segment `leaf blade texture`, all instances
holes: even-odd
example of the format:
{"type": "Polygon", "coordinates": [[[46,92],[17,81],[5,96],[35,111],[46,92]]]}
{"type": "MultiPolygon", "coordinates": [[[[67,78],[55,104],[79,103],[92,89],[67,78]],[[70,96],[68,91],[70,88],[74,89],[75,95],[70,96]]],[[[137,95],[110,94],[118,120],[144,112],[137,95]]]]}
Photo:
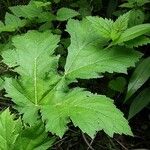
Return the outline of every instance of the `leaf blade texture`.
{"type": "Polygon", "coordinates": [[[18,137],[21,130],[21,121],[20,119],[15,121],[14,120],[14,116],[10,114],[9,109],[7,109],[3,111],[0,115],[0,149],[3,150],[9,150],[13,149],[14,144],[17,138],[18,137]]]}
{"type": "Polygon", "coordinates": [[[65,21],[72,18],[77,16],[80,15],[78,12],[72,9],[67,8],[63,7],[64,8],[60,8],[57,12],[57,18],[56,16],[57,20],[61,21],[65,21]]]}
{"type": "Polygon", "coordinates": [[[145,107],[150,103],[150,88],[147,88],[142,91],[134,98],[132,103],[130,107],[128,119],[131,119],[132,118],[145,107]]]}
{"type": "Polygon", "coordinates": [[[84,79],[93,78],[98,78],[100,73],[108,72],[110,73],[115,72],[126,73],[128,67],[133,66],[134,66],[134,63],[138,61],[138,60],[142,55],[138,52],[134,51],[134,50],[116,46],[108,49],[105,49],[103,46],[107,44],[107,41],[94,31],[93,28],[90,23],[86,20],[80,21],[82,22],[75,20],[70,20],[68,23],[67,27],[67,31],[71,36],[71,44],[68,49],[68,54],[66,63],[65,68],[65,73],[66,77],[71,79],[72,80],[76,78],[86,78],[84,79]]]}
{"type": "Polygon", "coordinates": [[[50,132],[55,133],[59,136],[62,137],[66,131],[68,129],[67,128],[66,124],[70,122],[70,119],[72,121],[74,125],[79,127],[84,133],[86,133],[93,138],[95,135],[97,131],[102,130],[110,136],[113,136],[114,132],[115,133],[123,134],[121,133],[132,135],[132,133],[129,127],[127,122],[120,111],[115,107],[111,99],[107,98],[106,96],[100,95],[94,95],[81,89],[75,89],[71,91],[68,94],[63,97],[63,101],[54,105],[44,105],[41,109],[42,116],[43,118],[47,123],[46,127],[47,131],[52,131],[50,132]],[[118,121],[118,123],[115,122],[116,118],[118,121]]]}
{"type": "Polygon", "coordinates": [[[131,77],[129,81],[127,93],[125,101],[129,99],[144,83],[149,79],[150,75],[150,57],[149,57],[145,59],[136,67],[136,68],[131,77]]]}

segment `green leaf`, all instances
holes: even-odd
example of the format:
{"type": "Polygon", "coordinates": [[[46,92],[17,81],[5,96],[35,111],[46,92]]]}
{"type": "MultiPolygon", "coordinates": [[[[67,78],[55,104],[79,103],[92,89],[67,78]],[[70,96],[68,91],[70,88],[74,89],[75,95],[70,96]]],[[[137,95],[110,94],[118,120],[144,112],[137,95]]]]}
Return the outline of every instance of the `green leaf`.
{"type": "Polygon", "coordinates": [[[25,129],[22,129],[22,124],[20,119],[16,120],[13,119],[15,119],[13,115],[10,114],[9,109],[7,109],[1,113],[0,116],[0,149],[3,150],[34,150],[46,150],[51,146],[54,141],[54,138],[49,138],[46,132],[45,131],[44,125],[41,123],[39,123],[35,126],[29,127],[25,127],[25,129]]]}
{"type": "Polygon", "coordinates": [[[137,25],[126,30],[122,33],[120,37],[120,38],[115,42],[119,44],[133,39],[140,36],[145,34],[149,32],[150,32],[150,24],[146,23],[148,24],[143,24],[137,25]]]}
{"type": "Polygon", "coordinates": [[[5,23],[4,25],[1,21],[0,24],[0,32],[6,31],[9,32],[14,31],[21,27],[25,26],[26,22],[25,20],[22,20],[16,16],[8,13],[6,13],[5,18],[5,23]]]}
{"type": "Polygon", "coordinates": [[[113,25],[113,21],[109,19],[109,20],[105,18],[106,19],[104,19],[100,17],[94,17],[90,16],[86,18],[91,22],[92,26],[96,31],[97,32],[103,37],[109,39],[111,38],[111,30],[113,25]]]}
{"type": "Polygon", "coordinates": [[[134,6],[134,4],[132,3],[124,3],[122,4],[118,7],[127,8],[133,8],[134,6]]]}
{"type": "Polygon", "coordinates": [[[17,138],[18,137],[21,130],[21,123],[20,119],[14,121],[14,116],[10,114],[9,109],[7,109],[1,113],[0,116],[0,149],[3,150],[12,150],[15,142],[17,138]]]}
{"type": "Polygon", "coordinates": [[[132,103],[130,107],[128,119],[131,119],[133,117],[145,107],[150,103],[150,88],[148,88],[144,90],[134,98],[132,103]]]}
{"type": "Polygon", "coordinates": [[[133,47],[137,47],[145,45],[150,44],[150,38],[145,36],[140,36],[124,43],[126,47],[133,48],[133,47]]]}
{"type": "Polygon", "coordinates": [[[111,34],[111,38],[113,41],[119,38],[122,33],[122,32],[126,30],[128,26],[129,16],[130,16],[130,12],[128,12],[124,14],[118,17],[118,18],[113,24],[111,34]]]}
{"type": "MultiPolygon", "coordinates": [[[[4,62],[9,62],[13,67],[13,64],[18,66],[13,69],[21,75],[16,79],[6,78],[5,85],[6,92],[8,93],[7,96],[11,97],[13,102],[16,104],[16,107],[21,114],[23,114],[23,120],[31,125],[38,123],[39,118],[42,117],[43,121],[46,121],[46,130],[56,134],[62,137],[67,129],[67,124],[71,121],[83,131],[92,137],[96,134],[96,131],[103,130],[112,137],[114,133],[133,135],[127,121],[123,116],[123,114],[116,108],[111,99],[101,95],[94,95],[81,89],[77,89],[69,90],[67,86],[68,82],[65,75],[60,77],[57,72],[57,68],[58,58],[54,54],[54,49],[56,48],[59,41],[59,37],[52,34],[48,31],[42,33],[35,31],[31,31],[23,35],[17,36],[13,38],[14,51],[13,58],[13,63],[7,60],[10,58],[9,53],[3,54],[4,62]],[[41,116],[39,114],[39,109],[41,113],[41,116]],[[116,124],[116,120],[118,121],[116,124]]],[[[30,144],[35,144],[37,141],[36,139],[35,143],[32,140],[31,143],[25,140],[25,146],[26,142],[30,144]]],[[[23,139],[27,137],[21,135],[23,139]]],[[[32,147],[32,145],[28,145],[32,147]]]]}
{"type": "Polygon", "coordinates": [[[145,15],[143,11],[139,9],[135,9],[131,11],[130,16],[129,23],[129,27],[136,26],[134,25],[142,24],[143,23],[145,19],[145,15]]]}
{"type": "Polygon", "coordinates": [[[45,6],[49,5],[50,3],[39,2],[37,1],[38,2],[34,2],[27,4],[29,5],[21,5],[9,7],[9,8],[13,14],[17,16],[18,17],[22,17],[26,18],[31,19],[35,17],[36,17],[40,16],[38,15],[42,13],[42,7],[45,6]]]}
{"type": "Polygon", "coordinates": [[[7,92],[9,97],[11,97],[13,101],[17,104],[17,108],[20,112],[24,114],[23,119],[27,122],[31,124],[35,123],[38,117],[38,114],[39,106],[43,99],[44,95],[53,87],[52,85],[58,82],[60,76],[56,73],[57,69],[58,57],[54,56],[53,57],[54,50],[57,46],[57,44],[59,41],[59,36],[51,34],[49,31],[42,33],[40,33],[36,31],[31,31],[24,35],[13,37],[13,43],[16,48],[16,49],[10,51],[14,51],[12,56],[13,56],[13,63],[11,63],[12,58],[9,61],[10,55],[10,53],[4,53],[3,58],[4,58],[4,62],[9,65],[13,66],[11,67],[18,66],[14,71],[18,72],[21,76],[18,80],[6,78],[6,80],[4,86],[7,92]],[[48,81],[50,77],[51,81],[48,81]]]}
{"type": "Polygon", "coordinates": [[[72,9],[67,8],[63,7],[64,8],[60,8],[57,12],[57,20],[61,21],[65,21],[69,19],[77,16],[80,15],[78,12],[72,9]]]}
{"type": "Polygon", "coordinates": [[[109,73],[116,72],[125,73],[127,72],[127,68],[134,65],[138,60],[141,56],[141,53],[135,51],[131,49],[127,49],[123,47],[115,47],[107,49],[103,48],[103,46],[108,42],[102,38],[91,26],[90,22],[89,22],[85,20],[81,21],[82,22],[75,20],[70,20],[68,23],[67,27],[67,31],[71,36],[71,44],[68,49],[68,54],[66,63],[65,68],[65,76],[70,79],[73,80],[77,78],[86,78],[84,79],[93,78],[98,78],[100,73],[109,72],[109,73]]]}
{"type": "Polygon", "coordinates": [[[0,77],[0,90],[3,89],[4,80],[0,77]]]}
{"type": "Polygon", "coordinates": [[[126,82],[125,78],[121,77],[117,77],[117,78],[110,81],[108,86],[110,86],[108,87],[115,91],[122,92],[123,92],[125,88],[126,82]]]}
{"type": "Polygon", "coordinates": [[[71,120],[75,126],[77,126],[85,133],[86,133],[93,138],[97,131],[102,130],[110,136],[113,136],[114,133],[133,135],[129,127],[127,122],[124,118],[121,112],[117,109],[116,108],[113,103],[112,100],[102,95],[94,95],[81,89],[74,89],[64,96],[60,102],[53,105],[48,104],[42,107],[41,110],[43,120],[46,120],[46,130],[56,134],[61,137],[62,137],[67,129],[67,125],[70,121],[71,120]],[[117,124],[116,122],[117,119],[117,124]]]}
{"type": "Polygon", "coordinates": [[[149,57],[145,59],[136,67],[136,68],[131,77],[129,81],[128,88],[127,92],[126,99],[125,101],[129,99],[144,83],[149,79],[150,75],[150,57],[149,57]]]}
{"type": "Polygon", "coordinates": [[[48,135],[45,131],[44,125],[42,123],[38,123],[37,125],[29,127],[26,127],[25,130],[23,130],[20,134],[17,139],[13,150],[17,150],[15,149],[22,150],[34,150],[32,149],[37,150],[46,150],[50,147],[51,147],[55,139],[56,138],[50,137],[48,137],[48,135]]]}

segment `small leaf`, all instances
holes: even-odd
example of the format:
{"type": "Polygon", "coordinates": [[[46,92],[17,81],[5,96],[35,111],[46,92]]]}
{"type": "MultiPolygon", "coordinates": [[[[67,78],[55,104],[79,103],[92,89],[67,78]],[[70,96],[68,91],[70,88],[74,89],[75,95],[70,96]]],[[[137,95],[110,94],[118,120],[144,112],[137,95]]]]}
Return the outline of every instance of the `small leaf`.
{"type": "Polygon", "coordinates": [[[17,150],[15,149],[22,150],[26,150],[24,149],[31,150],[46,150],[50,147],[51,147],[55,139],[56,138],[51,137],[48,137],[48,135],[45,131],[45,129],[43,123],[37,123],[35,126],[27,127],[21,132],[17,139],[15,143],[15,145],[13,150],[17,150]]]}
{"type": "Polygon", "coordinates": [[[78,12],[72,9],[66,8],[64,7],[60,9],[57,11],[57,20],[61,21],[65,21],[69,19],[77,16],[80,15],[78,12]]]}
{"type": "Polygon", "coordinates": [[[134,98],[132,103],[130,107],[128,119],[131,119],[133,117],[145,107],[150,103],[150,88],[148,88],[144,90],[140,93],[134,98]]]}
{"type": "Polygon", "coordinates": [[[133,39],[140,36],[145,34],[149,32],[150,32],[150,24],[146,23],[148,24],[143,24],[137,25],[126,30],[122,33],[120,37],[116,42],[119,44],[133,39]]]}
{"type": "Polygon", "coordinates": [[[16,16],[8,13],[6,13],[5,18],[5,23],[4,25],[1,21],[0,24],[0,32],[4,32],[5,31],[9,32],[14,31],[21,27],[25,26],[26,22],[26,20],[22,20],[16,16]]]}
{"type": "Polygon", "coordinates": [[[140,36],[124,43],[126,47],[133,48],[133,47],[137,47],[145,45],[150,44],[150,38],[145,36],[140,36]]]}
{"type": "Polygon", "coordinates": [[[128,12],[124,14],[118,17],[118,18],[113,24],[112,30],[111,33],[111,37],[113,41],[119,38],[122,32],[126,30],[128,26],[129,16],[130,16],[130,12],[128,12]]]}
{"type": "Polygon", "coordinates": [[[123,92],[126,84],[126,82],[125,78],[121,77],[117,77],[117,78],[110,81],[108,86],[110,86],[108,87],[115,91],[122,92],[123,92]]]}
{"type": "Polygon", "coordinates": [[[50,4],[49,2],[43,3],[45,2],[40,2],[36,1],[38,2],[34,2],[27,4],[29,5],[21,5],[9,7],[9,8],[13,14],[17,16],[18,17],[22,17],[26,18],[31,19],[35,17],[39,17],[37,16],[42,13],[42,7],[45,6],[49,5],[50,4]]]}
{"type": "Polygon", "coordinates": [[[129,27],[136,26],[134,25],[142,24],[143,23],[145,19],[145,15],[143,11],[139,9],[135,9],[131,11],[130,16],[129,23],[129,27]]]}
{"type": "Polygon", "coordinates": [[[136,67],[136,68],[131,77],[129,81],[127,93],[125,101],[129,99],[144,83],[149,79],[150,75],[150,57],[149,57],[145,59],[136,67]]]}
{"type": "Polygon", "coordinates": [[[21,120],[19,119],[14,121],[14,116],[10,114],[9,109],[7,109],[1,113],[0,116],[0,149],[3,150],[12,150],[15,142],[20,133],[21,129],[21,120]]]}
{"type": "Polygon", "coordinates": [[[111,37],[111,32],[113,24],[113,21],[109,19],[109,20],[105,18],[106,19],[104,19],[100,17],[93,17],[90,16],[86,18],[91,22],[92,26],[96,31],[97,32],[103,37],[106,38],[110,39],[111,38],[110,35],[111,37]]]}

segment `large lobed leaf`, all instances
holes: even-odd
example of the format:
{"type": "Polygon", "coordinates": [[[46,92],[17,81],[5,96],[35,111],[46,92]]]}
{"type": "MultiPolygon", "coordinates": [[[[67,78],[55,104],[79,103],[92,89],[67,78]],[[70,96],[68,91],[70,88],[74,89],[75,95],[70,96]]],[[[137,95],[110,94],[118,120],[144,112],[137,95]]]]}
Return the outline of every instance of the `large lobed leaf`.
{"type": "Polygon", "coordinates": [[[34,123],[37,117],[37,113],[39,104],[42,100],[47,91],[51,89],[51,87],[59,78],[57,74],[56,75],[58,57],[51,55],[53,54],[59,40],[59,37],[53,35],[49,32],[40,33],[35,31],[33,31],[21,36],[16,36],[13,40],[14,46],[15,44],[16,49],[7,51],[6,50],[3,54],[4,62],[10,66],[12,67],[16,66],[20,66],[15,69],[21,76],[22,77],[17,80],[6,78],[5,87],[8,94],[15,102],[18,106],[19,107],[18,109],[23,113],[25,113],[24,117],[27,118],[30,123],[34,123]],[[10,55],[9,51],[12,51],[13,56],[14,57],[10,59],[10,55]],[[49,77],[51,79],[49,83],[48,81],[49,77]]]}
{"type": "MultiPolygon", "coordinates": [[[[5,85],[4,85],[9,97],[11,97],[19,112],[23,114],[23,120],[31,125],[37,123],[39,117],[39,111],[40,109],[43,121],[46,121],[46,130],[56,134],[62,137],[67,129],[67,123],[72,121],[74,125],[79,127],[82,131],[93,137],[98,130],[103,130],[112,137],[114,133],[133,135],[128,124],[122,113],[118,110],[110,99],[101,95],[94,95],[79,88],[79,89],[68,90],[67,85],[68,81],[67,77],[69,77],[67,72],[65,72],[64,76],[58,76],[57,69],[58,58],[54,54],[54,49],[56,48],[59,41],[59,37],[52,34],[48,31],[42,33],[35,31],[31,31],[23,35],[14,37],[13,40],[14,50],[7,50],[12,52],[12,59],[9,55],[11,54],[6,51],[3,54],[4,62],[12,67],[16,66],[15,71],[19,73],[20,75],[18,79],[12,79],[6,78],[5,85]]],[[[66,67],[70,65],[69,69],[74,69],[74,64],[83,61],[78,65],[86,65],[90,59],[96,63],[97,68],[95,69],[95,63],[90,69],[90,66],[85,66],[87,69],[82,72],[82,69],[78,71],[70,77],[74,79],[78,77],[91,78],[95,73],[97,78],[98,77],[96,73],[98,67],[103,71],[119,71],[124,72],[127,68],[129,66],[133,65],[135,61],[139,58],[140,54],[131,50],[127,51],[128,55],[129,55],[131,51],[133,61],[129,62],[129,57],[124,60],[126,52],[119,52],[119,48],[115,53],[115,49],[103,50],[101,55],[101,49],[97,49],[97,45],[102,48],[101,43],[106,43],[106,41],[100,38],[97,39],[97,34],[92,34],[92,30],[87,21],[80,22],[71,20],[68,25],[75,25],[70,32],[71,34],[75,32],[75,37],[79,32],[77,31],[83,31],[79,37],[79,41],[72,39],[73,44],[78,45],[79,50],[73,49],[69,49],[69,53],[72,57],[68,56],[66,67]],[[111,62],[117,69],[112,70],[107,63],[107,69],[103,66],[101,67],[100,63],[104,64],[103,59],[97,62],[95,60],[100,59],[95,55],[102,56],[100,55],[107,56],[113,55],[108,59],[103,57],[111,62]],[[118,62],[120,59],[113,60],[114,55],[118,53],[121,55],[121,60],[120,67],[117,67],[118,62]],[[87,55],[86,60],[84,57],[83,49],[87,55]],[[90,48],[86,48],[88,40],[90,48]],[[92,42],[95,37],[96,44],[92,42]],[[92,69],[92,67],[96,71],[93,74],[92,69]],[[91,32],[86,32],[87,36],[84,34],[86,30],[91,32]],[[81,40],[83,45],[78,44],[81,40]],[[79,54],[74,54],[75,50],[79,54]],[[72,58],[74,55],[79,57],[72,58]],[[94,54],[92,49],[94,45],[94,54]],[[91,55],[88,60],[89,53],[91,55]],[[85,46],[85,49],[81,48],[85,46]],[[122,71],[121,67],[124,67],[122,71]],[[92,41],[89,39],[93,38],[92,41]]]]}
{"type": "Polygon", "coordinates": [[[100,72],[101,73],[108,72],[112,73],[113,72],[127,73],[127,68],[134,65],[138,60],[141,56],[141,53],[137,52],[132,49],[128,49],[123,47],[116,46],[112,48],[106,49],[103,46],[108,43],[107,42],[107,41],[103,39],[100,35],[96,33],[90,23],[86,20],[84,20],[80,22],[76,20],[70,20],[68,23],[67,27],[67,31],[71,36],[71,44],[69,48],[68,49],[68,55],[66,64],[65,69],[65,73],[66,77],[71,79],[80,78],[94,78],[99,77],[100,72]]]}
{"type": "Polygon", "coordinates": [[[110,136],[113,136],[114,132],[115,133],[123,134],[122,133],[129,135],[133,135],[129,127],[127,122],[123,116],[123,114],[117,109],[113,103],[113,101],[105,96],[101,95],[94,95],[90,93],[77,88],[71,91],[63,97],[62,96],[62,101],[59,102],[54,105],[48,105],[42,106],[41,111],[43,118],[47,123],[46,127],[47,131],[52,131],[50,132],[55,133],[59,136],[62,137],[63,135],[67,129],[67,124],[71,121],[72,121],[74,125],[79,127],[82,131],[86,133],[93,138],[96,133],[96,131],[102,130],[110,136]],[[117,119],[117,124],[116,122],[117,119]]]}

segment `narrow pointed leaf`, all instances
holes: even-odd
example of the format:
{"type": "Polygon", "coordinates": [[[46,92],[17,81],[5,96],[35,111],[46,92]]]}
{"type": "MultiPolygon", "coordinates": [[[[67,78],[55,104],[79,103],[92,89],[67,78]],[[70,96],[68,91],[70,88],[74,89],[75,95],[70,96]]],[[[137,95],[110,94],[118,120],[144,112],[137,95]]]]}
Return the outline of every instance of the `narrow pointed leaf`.
{"type": "Polygon", "coordinates": [[[150,75],[150,57],[149,57],[145,59],[137,66],[137,67],[133,73],[129,81],[128,88],[127,92],[126,99],[125,101],[129,99],[144,83],[149,79],[150,75]]]}

